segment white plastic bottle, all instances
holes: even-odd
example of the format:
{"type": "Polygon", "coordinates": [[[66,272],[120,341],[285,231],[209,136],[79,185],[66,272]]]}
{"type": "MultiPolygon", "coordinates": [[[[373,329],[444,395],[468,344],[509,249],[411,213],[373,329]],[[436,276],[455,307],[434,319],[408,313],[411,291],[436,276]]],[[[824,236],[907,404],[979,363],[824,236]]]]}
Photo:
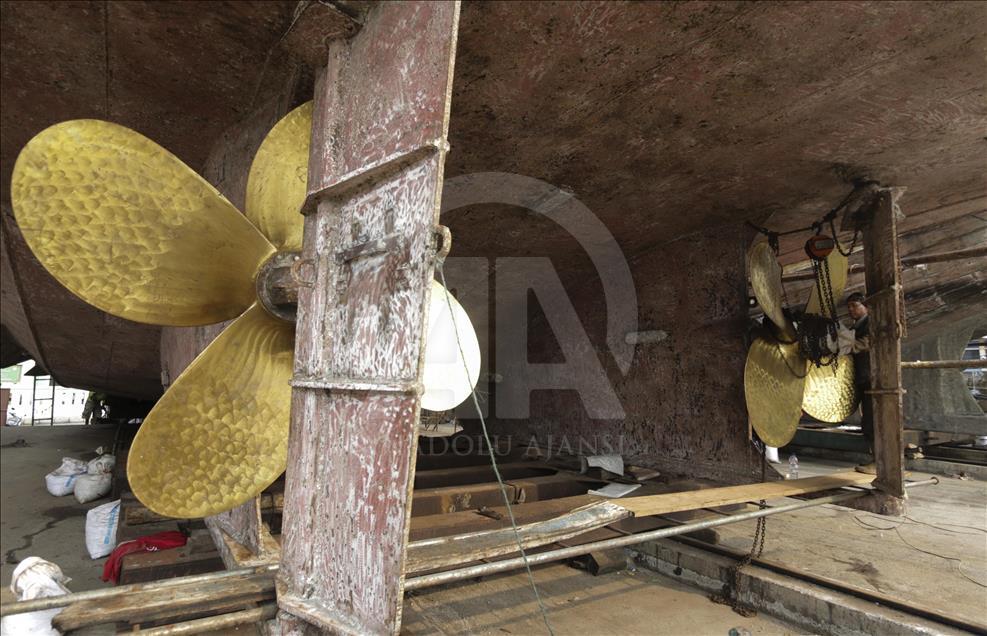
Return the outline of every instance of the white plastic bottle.
{"type": "Polygon", "coordinates": [[[789,469],[787,479],[799,479],[799,467],[798,460],[795,454],[793,452],[789,457],[789,469]]]}

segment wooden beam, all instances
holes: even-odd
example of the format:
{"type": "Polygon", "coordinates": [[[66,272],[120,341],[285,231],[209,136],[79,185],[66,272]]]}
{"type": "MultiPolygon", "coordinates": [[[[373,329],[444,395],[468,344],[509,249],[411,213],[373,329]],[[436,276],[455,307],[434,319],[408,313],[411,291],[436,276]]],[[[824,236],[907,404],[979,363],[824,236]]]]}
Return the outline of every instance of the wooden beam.
{"type": "Polygon", "coordinates": [[[188,584],[139,590],[112,598],[81,601],[73,604],[53,618],[52,625],[63,632],[88,626],[119,622],[137,623],[186,618],[213,612],[226,611],[248,607],[254,603],[272,599],[275,591],[274,579],[269,571],[235,577],[198,581],[188,584]]]}
{"type": "MultiPolygon", "coordinates": [[[[845,486],[862,486],[871,478],[856,471],[785,481],[657,494],[617,500],[583,496],[517,506],[517,520],[540,520],[520,525],[518,530],[524,544],[530,548],[552,544],[577,545],[602,539],[645,531],[671,523],[680,524],[696,520],[680,514],[707,506],[718,507],[767,499],[810,494],[845,486]],[[661,510],[662,518],[643,517],[661,510]]],[[[66,630],[125,620],[132,623],[179,619],[219,611],[234,611],[250,603],[265,602],[274,597],[272,567],[228,573],[224,572],[178,580],[74,594],[45,600],[56,604],[45,603],[39,608],[68,607],[56,620],[56,626],[66,630]]],[[[518,547],[510,526],[416,541],[409,545],[407,567],[408,572],[455,566],[514,553],[518,547]]],[[[458,518],[460,524],[480,520],[485,524],[503,525],[506,520],[462,512],[438,516],[458,518]]],[[[13,613],[5,604],[3,614],[13,613]]],[[[456,526],[445,526],[444,531],[452,531],[456,526]]],[[[427,536],[435,529],[422,529],[427,536]]]]}
{"type": "MultiPolygon", "coordinates": [[[[976,247],[936,253],[911,255],[900,259],[901,269],[908,269],[920,265],[956,261],[987,256],[987,246],[978,246],[976,247]]],[[[811,271],[789,274],[782,277],[782,282],[789,282],[814,280],[815,274],[811,271]]],[[[854,264],[849,267],[849,274],[864,274],[866,267],[860,264],[854,264]]]]}
{"type": "Polygon", "coordinates": [[[399,632],[403,597],[405,548],[409,531],[420,403],[425,317],[434,273],[437,227],[447,140],[453,63],[459,14],[459,2],[385,2],[369,4],[359,31],[349,39],[332,41],[316,89],[302,259],[312,265],[313,285],[299,290],[291,427],[288,450],[278,604],[289,616],[280,621],[282,634],[309,633],[315,628],[335,633],[388,634],[399,632]],[[358,249],[373,244],[382,249],[358,249]]]}
{"type": "Polygon", "coordinates": [[[277,603],[269,602],[257,607],[236,612],[226,613],[214,616],[192,620],[161,627],[146,629],[135,629],[132,633],[148,636],[173,636],[180,634],[216,633],[222,630],[238,631],[239,626],[262,623],[273,618],[277,612],[277,603]]]}
{"type": "Polygon", "coordinates": [[[809,494],[821,491],[849,486],[860,486],[868,484],[873,480],[873,476],[855,472],[845,472],[806,478],[718,488],[627,498],[613,502],[638,516],[659,515],[703,508],[712,508],[732,504],[809,494]]]}
{"type": "Polygon", "coordinates": [[[407,571],[414,572],[436,569],[517,552],[519,541],[525,549],[552,543],[573,537],[629,517],[633,514],[622,506],[606,501],[600,501],[548,520],[519,526],[516,533],[512,527],[489,531],[483,531],[419,541],[409,544],[407,559],[407,571]]]}
{"type": "MultiPolygon", "coordinates": [[[[872,400],[874,425],[874,453],[877,470],[876,488],[895,498],[905,497],[903,463],[903,410],[901,354],[901,340],[905,329],[895,207],[892,194],[888,189],[880,194],[872,210],[870,222],[863,230],[864,255],[870,323],[869,327],[871,386],[870,394],[863,398],[872,400]]],[[[889,501],[889,513],[898,506],[889,501]]]]}
{"type": "Polygon", "coordinates": [[[566,540],[631,517],[662,515],[770,499],[806,495],[848,486],[862,486],[870,483],[874,477],[854,471],[800,479],[668,493],[618,499],[603,499],[548,519],[519,525],[516,536],[511,527],[427,539],[411,543],[408,548],[407,569],[412,572],[441,568],[516,553],[518,539],[528,549],[566,540]]]}
{"type": "Polygon", "coordinates": [[[902,361],[900,366],[904,369],[958,369],[981,368],[987,368],[987,360],[933,360],[929,361],[902,361]]]}

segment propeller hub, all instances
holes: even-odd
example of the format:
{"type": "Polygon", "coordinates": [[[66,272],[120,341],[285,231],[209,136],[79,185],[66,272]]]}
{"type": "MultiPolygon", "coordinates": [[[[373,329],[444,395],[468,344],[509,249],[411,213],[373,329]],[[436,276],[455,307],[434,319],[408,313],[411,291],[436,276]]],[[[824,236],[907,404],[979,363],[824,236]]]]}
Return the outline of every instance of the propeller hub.
{"type": "Polygon", "coordinates": [[[257,297],[266,311],[276,318],[293,323],[296,319],[299,287],[305,285],[300,276],[301,266],[306,262],[301,260],[301,253],[296,251],[279,251],[266,260],[258,270],[255,280],[257,297]]]}

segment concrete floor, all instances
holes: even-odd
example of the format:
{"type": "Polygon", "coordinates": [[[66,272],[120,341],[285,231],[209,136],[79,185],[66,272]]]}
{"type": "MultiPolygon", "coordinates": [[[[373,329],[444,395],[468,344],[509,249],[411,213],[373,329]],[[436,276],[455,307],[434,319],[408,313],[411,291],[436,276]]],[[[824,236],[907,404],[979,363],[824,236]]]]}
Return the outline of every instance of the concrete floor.
{"type": "MultiPolygon", "coordinates": [[[[4,601],[11,599],[7,586],[16,563],[27,556],[39,556],[55,563],[73,580],[67,586],[74,592],[107,586],[99,579],[105,559],[92,561],[86,552],[84,538],[85,512],[107,500],[79,505],[72,495],[56,499],[45,490],[44,475],[59,465],[63,456],[89,459],[98,445],[109,445],[113,438],[112,428],[59,426],[31,428],[0,427],[0,550],[5,555],[1,580],[4,601]]],[[[755,634],[783,634],[792,632],[786,625],[767,616],[745,618],[707,600],[705,594],[646,570],[617,573],[596,577],[559,564],[536,568],[535,577],[557,634],[597,634],[605,632],[631,634],[726,634],[734,627],[755,634]],[[655,623],[655,609],[662,609],[660,625],[655,623]]],[[[407,595],[403,633],[494,634],[542,633],[546,631],[525,574],[508,574],[462,585],[422,591],[407,595]]],[[[87,633],[113,633],[109,629],[87,633]]]]}
{"type": "Polygon", "coordinates": [[[72,494],[56,498],[46,491],[44,476],[59,466],[63,455],[87,460],[93,458],[98,446],[111,446],[114,436],[114,428],[97,426],[57,426],[52,427],[0,427],[0,550],[4,557],[0,574],[0,587],[7,591],[13,569],[19,561],[29,556],[38,556],[58,564],[66,575],[73,579],[67,586],[73,591],[82,591],[106,586],[100,579],[103,560],[93,561],[88,555],[85,545],[85,521],[87,510],[107,502],[107,498],[80,505],[72,494]]]}
{"type": "MultiPolygon", "coordinates": [[[[553,564],[533,568],[534,578],[547,613],[549,623],[556,634],[597,636],[601,634],[691,636],[737,634],[749,633],[778,635],[797,633],[793,628],[763,613],[752,617],[742,617],[726,606],[712,603],[702,592],[645,569],[612,573],[596,577],[563,564],[553,564]]],[[[456,585],[410,592],[405,599],[402,634],[416,635],[433,634],[548,634],[528,578],[524,571],[456,585]]]]}
{"type": "MultiPolygon", "coordinates": [[[[987,622],[987,482],[939,476],[940,484],[910,489],[905,517],[886,517],[839,506],[826,505],[771,517],[768,521],[763,558],[803,572],[839,582],[848,586],[889,596],[899,601],[982,624],[987,622]]],[[[730,524],[718,528],[722,545],[745,553],[750,550],[755,521],[730,524]]],[[[852,468],[851,464],[833,461],[801,458],[800,477],[852,468]]],[[[933,476],[913,471],[906,477],[910,481],[924,480],[933,476]]]]}

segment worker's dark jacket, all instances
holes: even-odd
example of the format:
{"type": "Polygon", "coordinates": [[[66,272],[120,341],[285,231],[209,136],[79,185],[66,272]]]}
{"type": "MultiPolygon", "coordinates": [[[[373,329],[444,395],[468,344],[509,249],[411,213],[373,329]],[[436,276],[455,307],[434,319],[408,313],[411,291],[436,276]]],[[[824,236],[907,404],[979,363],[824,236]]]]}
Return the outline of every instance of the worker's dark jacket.
{"type": "Polygon", "coordinates": [[[855,343],[853,356],[854,366],[855,383],[859,386],[870,386],[869,336],[869,315],[862,318],[854,324],[855,343]]]}

